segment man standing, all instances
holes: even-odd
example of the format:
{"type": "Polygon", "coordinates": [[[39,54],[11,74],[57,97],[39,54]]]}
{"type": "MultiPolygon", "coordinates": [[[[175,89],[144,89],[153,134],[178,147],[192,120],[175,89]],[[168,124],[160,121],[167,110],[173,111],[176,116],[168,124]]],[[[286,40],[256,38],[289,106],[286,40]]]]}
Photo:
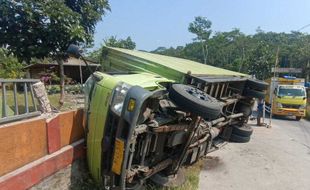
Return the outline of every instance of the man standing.
{"type": "Polygon", "coordinates": [[[257,110],[257,124],[258,126],[262,126],[263,124],[261,122],[261,118],[263,117],[264,107],[264,100],[261,98],[258,99],[257,110]]]}

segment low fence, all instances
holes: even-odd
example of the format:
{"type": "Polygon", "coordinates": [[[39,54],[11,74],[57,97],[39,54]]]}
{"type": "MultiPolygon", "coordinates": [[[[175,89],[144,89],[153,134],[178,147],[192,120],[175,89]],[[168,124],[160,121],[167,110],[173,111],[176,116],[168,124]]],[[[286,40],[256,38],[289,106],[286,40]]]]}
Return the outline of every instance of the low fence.
{"type": "Polygon", "coordinates": [[[84,137],[83,118],[83,109],[72,111],[57,114],[56,116],[50,119],[40,118],[40,117],[7,124],[1,125],[0,126],[0,177],[21,167],[29,163],[51,154],[66,146],[78,141],[84,137]]]}
{"type": "Polygon", "coordinates": [[[0,106],[1,104],[0,124],[3,123],[22,119],[37,116],[41,114],[37,107],[37,103],[35,99],[32,85],[40,80],[32,79],[0,79],[1,95],[1,99],[0,106]],[[13,96],[13,102],[9,106],[8,102],[13,96]],[[8,94],[8,88],[12,88],[12,93],[8,94]],[[24,100],[21,103],[21,97],[24,100]],[[30,108],[30,102],[32,106],[30,110],[30,108]]]}

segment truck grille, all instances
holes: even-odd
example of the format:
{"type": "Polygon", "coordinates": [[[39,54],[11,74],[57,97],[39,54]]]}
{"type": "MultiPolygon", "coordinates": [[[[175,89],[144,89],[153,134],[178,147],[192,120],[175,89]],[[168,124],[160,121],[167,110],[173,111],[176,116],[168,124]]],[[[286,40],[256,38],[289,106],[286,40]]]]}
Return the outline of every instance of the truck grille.
{"type": "Polygon", "coordinates": [[[286,104],[282,104],[283,108],[288,108],[295,109],[299,109],[300,105],[296,105],[286,104]]]}

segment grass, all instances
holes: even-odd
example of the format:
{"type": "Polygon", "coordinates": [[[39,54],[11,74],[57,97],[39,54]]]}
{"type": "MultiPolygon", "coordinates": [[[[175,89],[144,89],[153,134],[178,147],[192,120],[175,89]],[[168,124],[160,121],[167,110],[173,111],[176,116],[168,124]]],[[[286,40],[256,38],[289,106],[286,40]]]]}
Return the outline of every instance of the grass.
{"type": "MultiPolygon", "coordinates": [[[[148,182],[145,189],[150,190],[196,190],[198,189],[199,181],[199,175],[202,167],[206,160],[202,159],[193,165],[185,168],[184,166],[182,169],[186,175],[185,183],[179,187],[173,188],[163,188],[153,185],[148,182]]],[[[84,169],[80,169],[73,175],[77,175],[75,178],[74,182],[71,186],[72,189],[77,190],[89,190],[87,189],[97,190],[104,189],[104,187],[103,186],[98,184],[93,180],[92,179],[87,169],[86,163],[82,162],[83,168],[84,169]]]]}
{"type": "MultiPolygon", "coordinates": [[[[7,104],[8,116],[14,115],[14,100],[13,91],[9,90],[7,90],[7,94],[6,98],[7,104]]],[[[25,100],[24,93],[17,93],[17,95],[18,109],[20,114],[25,113],[25,100]]],[[[31,112],[35,110],[30,93],[30,92],[27,93],[28,97],[29,111],[31,112]]],[[[1,108],[0,112],[2,116],[2,97],[3,99],[2,94],[0,95],[1,101],[1,108]]]]}
{"type": "MultiPolygon", "coordinates": [[[[202,159],[198,161],[198,162],[191,166],[181,168],[183,171],[185,175],[185,183],[178,187],[172,188],[166,188],[160,187],[153,185],[149,180],[145,186],[145,189],[150,190],[197,190],[199,185],[199,178],[200,172],[206,160],[207,159],[202,159]]],[[[84,165],[85,169],[81,170],[77,173],[79,176],[75,182],[76,183],[72,184],[72,189],[81,190],[89,190],[87,189],[98,190],[103,189],[105,188],[101,185],[96,183],[92,178],[86,167],[86,163],[82,164],[84,165]]]]}
{"type": "MultiPolygon", "coordinates": [[[[65,101],[64,105],[60,107],[58,102],[59,100],[60,94],[50,94],[52,95],[48,95],[48,97],[52,106],[53,107],[61,111],[64,111],[74,107],[71,102],[67,101],[65,101]]],[[[14,100],[13,91],[11,90],[7,90],[7,104],[8,116],[10,116],[14,115],[14,100]]],[[[19,114],[25,113],[25,99],[24,94],[23,92],[19,92],[18,94],[17,92],[17,98],[19,114]]],[[[29,111],[31,112],[35,110],[31,96],[30,92],[28,92],[27,95],[28,95],[29,111]]],[[[2,95],[0,92],[0,117],[2,114],[2,95]]],[[[35,97],[35,101],[37,106],[39,105],[35,97]]]]}
{"type": "Polygon", "coordinates": [[[185,178],[185,183],[178,187],[173,187],[167,188],[157,187],[151,184],[148,185],[146,189],[155,190],[197,190],[199,185],[199,178],[200,172],[202,168],[205,161],[205,159],[201,159],[196,163],[190,166],[184,167],[182,169],[184,172],[186,179],[185,178]]]}
{"type": "MultiPolygon", "coordinates": [[[[183,170],[186,177],[185,182],[185,183],[178,187],[172,188],[165,188],[156,186],[148,182],[147,181],[146,188],[148,190],[197,190],[199,185],[199,175],[204,162],[204,160],[202,159],[193,165],[182,169],[183,170]]],[[[75,184],[73,185],[73,189],[81,190],[85,190],[90,189],[97,190],[104,189],[104,187],[103,186],[98,184],[92,180],[91,175],[86,171],[84,171],[83,175],[84,176],[79,178],[75,184]]]]}

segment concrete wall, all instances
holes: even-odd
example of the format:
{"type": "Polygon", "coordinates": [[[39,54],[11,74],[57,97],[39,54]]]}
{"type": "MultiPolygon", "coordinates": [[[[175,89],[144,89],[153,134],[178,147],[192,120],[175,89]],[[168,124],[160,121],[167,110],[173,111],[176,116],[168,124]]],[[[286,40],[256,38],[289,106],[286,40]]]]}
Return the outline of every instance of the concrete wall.
{"type": "Polygon", "coordinates": [[[47,153],[47,136],[45,124],[45,119],[35,119],[10,125],[0,127],[0,172],[0,176],[1,176],[20,167],[37,159],[46,155],[47,153]]]}
{"type": "Polygon", "coordinates": [[[37,118],[21,121],[3,125],[0,125],[0,190],[5,189],[27,189],[40,181],[46,177],[71,164],[76,159],[84,156],[85,151],[85,147],[83,139],[84,135],[83,120],[83,110],[76,110],[57,114],[52,119],[37,118]]]}

